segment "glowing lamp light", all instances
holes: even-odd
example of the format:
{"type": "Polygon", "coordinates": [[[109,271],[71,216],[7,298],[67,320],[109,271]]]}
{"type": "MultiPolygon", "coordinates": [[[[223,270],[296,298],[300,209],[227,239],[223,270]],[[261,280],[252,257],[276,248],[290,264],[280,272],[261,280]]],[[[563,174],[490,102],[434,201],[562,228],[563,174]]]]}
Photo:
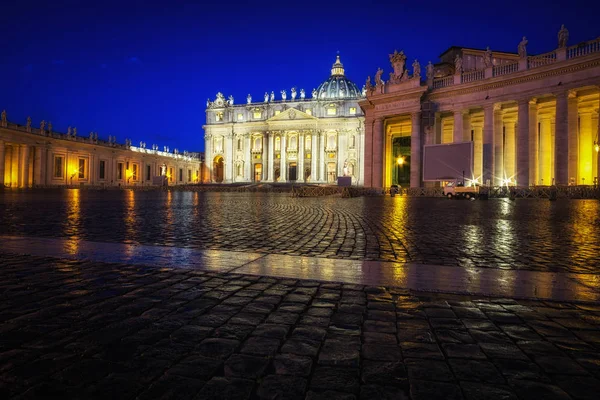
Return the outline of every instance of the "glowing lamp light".
{"type": "Polygon", "coordinates": [[[405,160],[404,161],[404,157],[398,157],[397,160],[397,164],[399,165],[403,165],[405,160]]]}
{"type": "Polygon", "coordinates": [[[595,141],[594,148],[596,152],[600,152],[600,145],[597,141],[596,143],[595,141]]]}

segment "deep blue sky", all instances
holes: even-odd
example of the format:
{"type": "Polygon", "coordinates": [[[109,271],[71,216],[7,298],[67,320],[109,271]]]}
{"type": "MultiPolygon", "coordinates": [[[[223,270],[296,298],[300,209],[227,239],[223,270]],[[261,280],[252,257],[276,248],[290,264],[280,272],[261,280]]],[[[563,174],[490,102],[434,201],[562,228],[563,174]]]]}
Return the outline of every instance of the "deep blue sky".
{"type": "Polygon", "coordinates": [[[556,47],[556,34],[563,22],[570,31],[569,45],[600,36],[599,7],[588,1],[497,0],[493,1],[311,1],[212,1],[208,3],[175,0],[165,1],[48,1],[15,0],[0,7],[0,109],[6,109],[9,120],[24,124],[29,114],[37,128],[42,119],[51,120],[55,130],[65,132],[68,125],[76,126],[81,136],[95,130],[102,139],[113,133],[120,143],[130,137],[135,145],[141,140],[183,150],[202,151],[206,98],[213,99],[218,91],[235,96],[236,103],[244,102],[248,93],[260,100],[265,91],[289,90],[293,86],[309,91],[327,78],[338,49],[348,77],[361,88],[367,76],[382,66],[386,77],[390,70],[388,56],[394,49],[405,50],[409,66],[416,57],[424,66],[429,60],[436,62],[440,53],[453,44],[514,52],[523,34],[528,37],[530,54],[550,51],[556,47]]]}

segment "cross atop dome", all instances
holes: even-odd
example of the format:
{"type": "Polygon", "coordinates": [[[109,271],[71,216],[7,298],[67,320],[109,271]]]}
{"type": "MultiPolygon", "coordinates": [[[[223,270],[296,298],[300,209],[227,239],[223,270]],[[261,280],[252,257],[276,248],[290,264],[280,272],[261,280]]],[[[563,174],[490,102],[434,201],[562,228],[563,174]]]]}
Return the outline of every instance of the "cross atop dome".
{"type": "Polygon", "coordinates": [[[339,50],[337,54],[335,63],[332,66],[331,72],[331,76],[344,76],[345,74],[344,70],[343,65],[340,60],[339,50]]]}

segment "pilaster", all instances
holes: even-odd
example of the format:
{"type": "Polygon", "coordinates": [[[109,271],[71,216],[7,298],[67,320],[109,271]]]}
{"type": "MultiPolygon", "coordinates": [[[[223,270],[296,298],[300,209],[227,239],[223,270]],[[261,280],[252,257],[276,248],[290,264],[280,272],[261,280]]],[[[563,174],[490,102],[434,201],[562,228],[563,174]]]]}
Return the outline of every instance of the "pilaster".
{"type": "Polygon", "coordinates": [[[372,183],[372,187],[377,188],[383,188],[383,178],[384,140],[384,120],[381,118],[377,118],[374,123],[373,132],[373,164],[372,183]]]}
{"type": "Polygon", "coordinates": [[[274,136],[272,132],[267,131],[266,133],[268,136],[268,150],[267,148],[268,156],[268,160],[267,179],[270,183],[274,181],[274,160],[275,156],[274,147],[274,136]]]}
{"type": "Polygon", "coordinates": [[[571,90],[568,94],[567,107],[568,117],[567,125],[568,123],[568,177],[569,181],[573,178],[578,185],[582,182],[578,173],[579,154],[578,131],[578,104],[577,93],[571,90]]]}
{"type": "MultiPolygon", "coordinates": [[[[43,185],[44,180],[42,179],[42,175],[44,171],[43,164],[42,149],[39,145],[34,148],[35,153],[34,154],[34,165],[33,184],[38,186],[43,185]]],[[[91,161],[90,164],[91,166],[91,161]]]]}
{"type": "Polygon", "coordinates": [[[464,110],[455,110],[454,113],[454,122],[453,139],[453,143],[459,143],[464,141],[464,110]]]}
{"type": "Polygon", "coordinates": [[[494,184],[498,186],[503,185],[506,174],[504,168],[503,162],[504,158],[504,150],[503,143],[504,131],[502,111],[499,104],[495,104],[493,107],[493,146],[493,170],[494,184]]]}
{"type": "Polygon", "coordinates": [[[421,187],[421,153],[422,149],[421,142],[421,112],[415,112],[411,114],[411,151],[410,174],[410,187],[421,187]]]}
{"type": "Polygon", "coordinates": [[[364,158],[362,163],[364,172],[363,178],[363,182],[365,187],[372,187],[373,181],[372,182],[373,160],[373,127],[374,121],[371,119],[365,119],[364,150],[364,158]]]}
{"type": "Polygon", "coordinates": [[[311,146],[311,179],[310,177],[311,182],[316,182],[318,179],[317,167],[318,153],[317,149],[318,147],[318,137],[315,131],[312,131],[311,146]]]}
{"type": "Polygon", "coordinates": [[[529,103],[529,169],[530,167],[529,176],[529,180],[530,184],[537,185],[539,181],[539,172],[538,170],[539,162],[538,158],[539,152],[538,118],[538,111],[537,98],[532,98],[529,103]]]}
{"type": "Polygon", "coordinates": [[[482,151],[483,167],[482,185],[491,185],[495,183],[492,179],[495,175],[494,168],[494,104],[489,104],[484,106],[483,142],[482,151]]]}
{"type": "Polygon", "coordinates": [[[19,188],[25,188],[29,187],[29,165],[30,149],[28,145],[21,145],[20,148],[21,152],[21,156],[19,162],[19,188]]]}
{"type": "Polygon", "coordinates": [[[253,181],[253,177],[252,168],[253,164],[251,148],[251,136],[248,132],[245,136],[244,145],[245,145],[244,150],[244,157],[245,179],[249,182],[253,181]]]}
{"type": "Polygon", "coordinates": [[[286,135],[284,131],[281,137],[281,148],[280,155],[281,153],[280,166],[280,182],[286,182],[287,180],[287,152],[286,135]]]}
{"type": "Polygon", "coordinates": [[[302,182],[304,182],[304,135],[305,134],[301,133],[298,136],[298,148],[297,175],[297,181],[302,182]]]}
{"type": "Polygon", "coordinates": [[[326,160],[325,145],[326,133],[323,131],[319,131],[319,143],[318,158],[319,180],[321,182],[325,182],[325,167],[326,169],[325,160],[326,160]]]}

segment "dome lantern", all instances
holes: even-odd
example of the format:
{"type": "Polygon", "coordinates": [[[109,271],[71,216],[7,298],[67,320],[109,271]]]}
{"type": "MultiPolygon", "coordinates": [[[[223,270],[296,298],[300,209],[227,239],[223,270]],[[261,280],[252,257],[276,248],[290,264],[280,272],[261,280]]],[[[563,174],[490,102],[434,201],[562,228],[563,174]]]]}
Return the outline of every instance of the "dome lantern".
{"type": "Polygon", "coordinates": [[[360,97],[360,92],[357,86],[345,76],[345,71],[342,63],[341,63],[339,54],[338,54],[335,61],[332,66],[330,77],[317,88],[317,97],[319,100],[330,99],[356,99],[360,97]]]}

